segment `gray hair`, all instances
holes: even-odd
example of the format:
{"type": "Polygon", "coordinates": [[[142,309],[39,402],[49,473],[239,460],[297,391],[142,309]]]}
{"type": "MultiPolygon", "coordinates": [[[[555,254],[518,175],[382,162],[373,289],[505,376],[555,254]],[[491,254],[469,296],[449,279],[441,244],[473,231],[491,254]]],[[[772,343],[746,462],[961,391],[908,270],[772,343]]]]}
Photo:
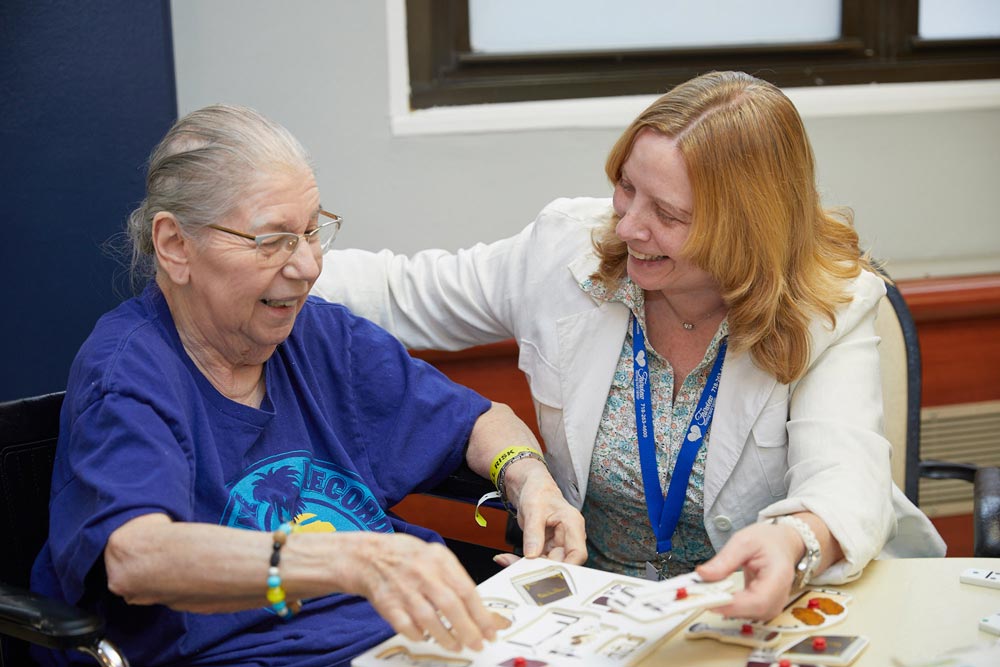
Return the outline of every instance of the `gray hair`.
{"type": "Polygon", "coordinates": [[[234,211],[263,175],[287,168],[311,168],[309,156],[299,142],[283,127],[250,108],[225,105],[213,105],[192,112],[177,121],[151,154],[147,174],[145,199],[128,217],[127,232],[131,248],[130,275],[134,288],[156,274],[156,263],[152,237],[152,221],[157,213],[166,211],[174,215],[184,230],[193,234],[206,225],[221,220],[234,211]]]}

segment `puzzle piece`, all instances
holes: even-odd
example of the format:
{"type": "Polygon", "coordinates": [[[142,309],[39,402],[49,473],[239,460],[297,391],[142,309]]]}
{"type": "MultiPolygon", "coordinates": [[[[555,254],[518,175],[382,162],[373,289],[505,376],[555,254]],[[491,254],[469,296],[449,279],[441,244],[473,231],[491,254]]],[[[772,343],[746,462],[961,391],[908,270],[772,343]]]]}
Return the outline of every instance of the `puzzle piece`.
{"type": "Polygon", "coordinates": [[[693,612],[725,604],[732,599],[731,591],[733,584],[728,580],[706,584],[697,574],[692,572],[658,582],[638,590],[627,588],[609,592],[607,598],[607,606],[640,621],[655,620],[674,615],[693,612]]]}
{"type": "Polygon", "coordinates": [[[720,619],[719,621],[694,623],[687,630],[685,636],[690,639],[709,638],[722,642],[752,647],[768,647],[776,645],[782,636],[779,631],[761,625],[738,620],[726,619],[720,619]]]}
{"type": "Polygon", "coordinates": [[[427,652],[417,653],[404,646],[395,646],[381,652],[377,655],[377,659],[396,664],[413,667],[471,667],[473,661],[465,658],[436,654],[427,652]]]}
{"type": "Polygon", "coordinates": [[[781,653],[780,658],[787,659],[793,662],[803,662],[840,667],[850,665],[867,646],[869,642],[865,636],[843,635],[812,635],[801,640],[781,653]]]}
{"type": "Polygon", "coordinates": [[[806,590],[788,605],[784,611],[773,619],[767,622],[764,626],[783,632],[813,632],[828,628],[847,617],[847,606],[852,599],[849,595],[833,589],[817,588],[806,590]]]}
{"type": "Polygon", "coordinates": [[[758,648],[749,654],[746,667],[819,667],[815,664],[799,663],[794,663],[791,659],[780,656],[781,648],[758,648]]]}
{"type": "Polygon", "coordinates": [[[515,612],[518,606],[516,602],[502,598],[496,598],[484,597],[482,600],[484,606],[492,612],[505,618],[513,624],[516,619],[515,612]]]}
{"type": "Polygon", "coordinates": [[[500,663],[499,667],[547,667],[549,663],[540,660],[518,656],[500,663]]]}
{"type": "Polygon", "coordinates": [[[512,584],[525,600],[539,606],[543,606],[574,595],[575,591],[572,578],[564,567],[553,566],[534,572],[530,572],[512,579],[512,584]]]}

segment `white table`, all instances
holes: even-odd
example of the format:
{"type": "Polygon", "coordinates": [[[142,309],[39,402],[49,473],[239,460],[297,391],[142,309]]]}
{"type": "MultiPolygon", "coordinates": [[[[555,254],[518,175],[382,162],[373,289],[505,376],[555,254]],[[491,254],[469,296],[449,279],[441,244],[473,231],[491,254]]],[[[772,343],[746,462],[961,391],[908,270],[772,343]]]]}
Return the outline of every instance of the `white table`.
{"type": "MultiPolygon", "coordinates": [[[[970,558],[944,558],[940,559],[903,559],[871,562],[858,582],[836,587],[853,596],[846,619],[825,632],[832,635],[866,635],[871,643],[851,667],[890,667],[895,659],[929,659],[947,650],[997,640],[996,636],[979,631],[978,625],[980,618],[1000,611],[1000,590],[960,583],[959,576],[967,567],[1000,571],[1000,559],[970,558]]],[[[705,639],[685,639],[682,632],[667,639],[652,653],[639,663],[637,667],[660,667],[666,665],[709,667],[744,667],[750,649],[705,639]]]]}

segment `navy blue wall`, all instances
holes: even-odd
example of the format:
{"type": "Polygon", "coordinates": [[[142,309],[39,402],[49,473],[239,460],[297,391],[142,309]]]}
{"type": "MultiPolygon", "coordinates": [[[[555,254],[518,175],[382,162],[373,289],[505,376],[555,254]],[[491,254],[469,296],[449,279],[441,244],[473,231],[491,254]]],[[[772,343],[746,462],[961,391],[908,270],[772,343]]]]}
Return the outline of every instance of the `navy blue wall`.
{"type": "Polygon", "coordinates": [[[164,0],[1,0],[0,5],[0,203],[3,212],[0,239],[0,284],[4,290],[0,332],[0,400],[64,389],[71,359],[99,316],[130,294],[123,269],[101,246],[122,229],[128,213],[142,197],[145,160],[177,115],[168,1],[164,0]]]}

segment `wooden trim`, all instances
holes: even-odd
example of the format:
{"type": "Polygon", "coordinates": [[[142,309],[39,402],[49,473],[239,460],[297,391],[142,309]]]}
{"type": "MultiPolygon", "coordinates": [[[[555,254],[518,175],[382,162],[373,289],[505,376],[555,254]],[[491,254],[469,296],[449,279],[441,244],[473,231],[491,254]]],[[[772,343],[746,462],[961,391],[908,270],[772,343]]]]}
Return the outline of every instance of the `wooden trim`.
{"type": "Polygon", "coordinates": [[[970,557],[974,555],[973,534],[973,519],[971,514],[949,516],[932,517],[931,521],[947,545],[946,556],[951,557],[970,557]]]}
{"type": "Polygon", "coordinates": [[[518,354],[518,348],[513,338],[498,342],[456,351],[424,350],[411,350],[410,355],[433,364],[444,362],[450,363],[456,361],[478,359],[501,359],[508,360],[512,358],[516,361],[518,354]]]}
{"type": "Polygon", "coordinates": [[[1000,273],[960,277],[902,280],[897,283],[916,323],[922,358],[922,407],[1000,400],[1000,273]]]}
{"type": "Polygon", "coordinates": [[[431,496],[414,494],[408,496],[392,508],[393,512],[408,521],[431,529],[445,537],[483,545],[500,550],[509,551],[512,547],[506,542],[505,535],[508,514],[502,510],[486,507],[480,509],[488,524],[481,528],[474,520],[475,507],[468,503],[431,496]]]}
{"type": "Polygon", "coordinates": [[[922,360],[922,407],[1000,400],[1000,316],[926,321],[917,324],[922,360]]]}
{"type": "Polygon", "coordinates": [[[916,323],[944,320],[1000,316],[1000,273],[974,276],[904,280],[897,281],[898,286],[908,305],[916,323]]]}

